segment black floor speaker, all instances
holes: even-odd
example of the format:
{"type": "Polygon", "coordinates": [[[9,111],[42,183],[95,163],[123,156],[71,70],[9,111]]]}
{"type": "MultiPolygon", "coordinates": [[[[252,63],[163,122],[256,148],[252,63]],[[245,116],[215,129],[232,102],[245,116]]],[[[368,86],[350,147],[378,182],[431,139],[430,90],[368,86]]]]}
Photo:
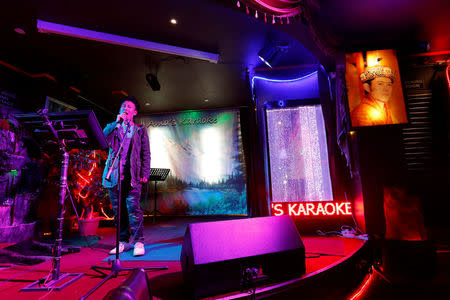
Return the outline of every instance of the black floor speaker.
{"type": "Polygon", "coordinates": [[[147,275],[144,269],[135,269],[122,285],[110,291],[102,300],[131,300],[129,299],[138,300],[151,300],[152,298],[149,282],[147,275]]]}
{"type": "Polygon", "coordinates": [[[275,216],[271,217],[252,218],[224,221],[197,223],[189,224],[186,231],[181,253],[181,262],[184,280],[188,292],[195,298],[216,295],[224,292],[247,289],[252,286],[267,282],[284,280],[301,276],[305,271],[305,249],[295,225],[289,216],[275,216]]]}

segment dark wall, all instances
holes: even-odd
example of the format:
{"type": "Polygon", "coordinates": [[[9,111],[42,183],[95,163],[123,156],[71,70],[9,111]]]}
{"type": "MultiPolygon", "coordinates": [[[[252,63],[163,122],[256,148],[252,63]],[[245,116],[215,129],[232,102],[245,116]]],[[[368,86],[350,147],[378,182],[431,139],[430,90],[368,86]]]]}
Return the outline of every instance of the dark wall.
{"type": "MultiPolygon", "coordinates": [[[[14,108],[25,113],[34,113],[45,107],[46,96],[49,96],[75,107],[79,110],[93,110],[102,127],[116,119],[114,115],[98,106],[93,100],[71,89],[63,82],[55,81],[46,77],[31,77],[30,74],[26,75],[19,69],[13,70],[17,66],[10,65],[10,68],[0,63],[0,104],[14,108]]],[[[114,112],[120,107],[109,107],[110,110],[114,112]]],[[[120,99],[116,102],[120,104],[120,99]]]]}
{"type": "Polygon", "coordinates": [[[436,62],[438,58],[427,58],[428,61],[412,60],[405,62],[402,75],[404,82],[409,109],[408,114],[410,121],[415,121],[410,117],[421,117],[424,122],[429,122],[428,127],[420,126],[425,129],[416,130],[414,136],[415,145],[420,148],[414,151],[405,148],[404,153],[407,164],[408,187],[412,194],[417,195],[422,201],[423,210],[425,221],[428,225],[444,225],[448,226],[447,215],[450,205],[448,200],[449,170],[449,139],[450,135],[449,122],[449,83],[445,73],[447,66],[436,62]],[[411,110],[413,104],[417,105],[415,111],[411,110]],[[417,109],[419,101],[421,109],[417,109]]]}
{"type": "Polygon", "coordinates": [[[385,225],[383,205],[383,191],[384,187],[399,186],[404,186],[405,182],[405,173],[402,152],[401,127],[397,126],[380,126],[372,127],[360,128],[356,130],[356,142],[358,146],[359,157],[357,165],[361,179],[362,191],[364,202],[364,209],[366,232],[381,236],[385,230],[385,225]]]}
{"type": "MultiPolygon", "coordinates": [[[[353,143],[356,172],[360,177],[362,194],[364,201],[364,213],[367,232],[376,235],[383,236],[386,229],[384,206],[386,189],[398,188],[404,191],[403,199],[398,199],[401,204],[400,210],[411,209],[413,199],[420,199],[419,209],[427,226],[442,225],[448,226],[447,213],[449,208],[447,187],[449,183],[448,173],[449,167],[448,155],[449,117],[449,102],[448,85],[445,75],[445,66],[413,62],[408,60],[403,62],[400,66],[409,124],[354,128],[353,143]]],[[[401,210],[392,213],[402,214],[401,210]]]]}
{"type": "Polygon", "coordinates": [[[39,92],[38,86],[40,79],[33,79],[22,74],[0,65],[0,104],[14,108],[24,112],[31,111],[46,104],[44,99],[39,92]]]}

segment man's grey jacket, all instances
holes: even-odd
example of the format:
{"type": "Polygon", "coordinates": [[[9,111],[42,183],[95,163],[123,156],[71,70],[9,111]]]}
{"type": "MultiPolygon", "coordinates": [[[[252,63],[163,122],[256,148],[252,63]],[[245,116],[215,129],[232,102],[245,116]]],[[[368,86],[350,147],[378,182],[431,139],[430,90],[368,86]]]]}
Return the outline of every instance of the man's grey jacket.
{"type": "MultiPolygon", "coordinates": [[[[148,179],[150,174],[150,163],[151,157],[150,153],[149,140],[146,127],[136,124],[137,129],[132,138],[130,145],[131,149],[130,160],[131,184],[133,188],[139,186],[140,179],[144,177],[148,179]]],[[[112,122],[105,127],[103,131],[109,146],[109,155],[104,170],[102,183],[104,187],[109,188],[114,187],[118,182],[118,172],[117,167],[120,160],[117,160],[111,175],[110,180],[106,180],[106,176],[112,164],[113,159],[119,148],[121,141],[118,132],[117,122],[112,122]]]]}

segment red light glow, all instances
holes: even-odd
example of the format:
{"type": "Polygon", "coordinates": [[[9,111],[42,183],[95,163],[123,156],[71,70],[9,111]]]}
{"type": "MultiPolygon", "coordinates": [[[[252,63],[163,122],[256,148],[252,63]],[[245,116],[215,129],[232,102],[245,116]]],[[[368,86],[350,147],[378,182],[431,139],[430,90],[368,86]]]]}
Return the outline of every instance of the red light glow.
{"type": "Polygon", "coordinates": [[[351,202],[338,202],[328,201],[326,202],[285,202],[271,203],[271,215],[278,216],[287,214],[291,216],[331,216],[352,215],[351,202]]]}
{"type": "Polygon", "coordinates": [[[448,65],[446,69],[446,74],[447,84],[450,92],[450,65],[448,65]]]}
{"type": "Polygon", "coordinates": [[[349,300],[353,300],[358,299],[365,290],[368,285],[369,285],[373,278],[374,273],[370,273],[365,282],[363,284],[359,289],[359,290],[354,293],[350,298],[349,296],[349,300]]]}
{"type": "MultiPolygon", "coordinates": [[[[77,191],[75,195],[77,199],[78,201],[80,198],[85,199],[89,196],[89,190],[85,188],[90,184],[92,180],[93,172],[97,167],[97,163],[94,161],[92,161],[89,170],[83,170],[80,172],[77,171],[76,174],[80,179],[77,182],[78,191],[77,191]],[[84,195],[83,193],[84,190],[84,195]]],[[[94,151],[87,157],[94,159],[95,159],[96,151],[94,151]]]]}

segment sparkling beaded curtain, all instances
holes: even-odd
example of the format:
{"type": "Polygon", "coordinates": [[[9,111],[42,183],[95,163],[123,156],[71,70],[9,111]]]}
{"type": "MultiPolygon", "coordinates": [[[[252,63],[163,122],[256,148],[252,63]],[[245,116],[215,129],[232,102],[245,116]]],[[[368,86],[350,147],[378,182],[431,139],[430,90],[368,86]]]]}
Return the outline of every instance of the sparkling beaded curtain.
{"type": "Polygon", "coordinates": [[[272,202],[322,201],[329,201],[333,199],[328,160],[326,137],[322,110],[320,105],[309,105],[292,108],[274,109],[267,110],[267,120],[272,198],[272,202]]]}

